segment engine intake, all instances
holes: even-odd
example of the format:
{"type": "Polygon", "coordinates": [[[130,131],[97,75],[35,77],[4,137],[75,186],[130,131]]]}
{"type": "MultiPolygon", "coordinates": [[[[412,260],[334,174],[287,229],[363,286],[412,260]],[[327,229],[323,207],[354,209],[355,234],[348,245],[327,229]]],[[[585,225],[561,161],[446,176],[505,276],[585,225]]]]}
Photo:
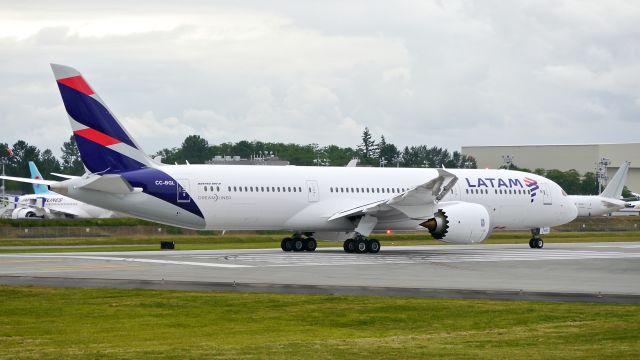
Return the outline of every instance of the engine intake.
{"type": "Polygon", "coordinates": [[[440,204],[444,206],[436,212],[433,217],[419,224],[426,228],[434,238],[445,242],[465,244],[482,242],[489,236],[491,231],[489,214],[485,207],[479,204],[467,203],[462,203],[440,204]]]}

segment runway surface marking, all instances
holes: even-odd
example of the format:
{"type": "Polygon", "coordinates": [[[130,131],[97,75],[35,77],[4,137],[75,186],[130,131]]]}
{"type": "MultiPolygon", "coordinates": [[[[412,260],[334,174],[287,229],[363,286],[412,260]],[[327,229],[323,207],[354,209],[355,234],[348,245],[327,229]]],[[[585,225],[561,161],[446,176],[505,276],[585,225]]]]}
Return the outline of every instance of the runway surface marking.
{"type": "Polygon", "coordinates": [[[187,258],[204,260],[208,259],[220,262],[225,261],[254,264],[258,266],[320,266],[390,264],[443,263],[478,262],[527,261],[554,260],[614,259],[640,258],[640,253],[618,252],[612,251],[556,250],[509,249],[501,250],[479,250],[475,249],[453,250],[448,250],[423,251],[406,254],[381,253],[377,254],[349,254],[334,252],[296,253],[249,253],[228,255],[210,254],[171,255],[172,258],[187,258]]]}
{"type": "Polygon", "coordinates": [[[0,254],[0,265],[3,259],[29,259],[50,260],[70,259],[126,262],[225,268],[242,268],[288,266],[327,266],[393,264],[448,263],[482,262],[533,261],[602,259],[640,259],[640,252],[602,251],[551,249],[455,249],[447,248],[409,251],[400,249],[374,254],[348,254],[333,250],[320,250],[313,253],[303,252],[298,253],[266,252],[258,250],[251,252],[230,253],[226,251],[208,251],[184,253],[146,254],[129,254],[125,257],[112,255],[64,254],[0,254]],[[162,256],[164,259],[153,258],[162,256]]]}
{"type": "Polygon", "coordinates": [[[229,263],[225,264],[206,262],[178,261],[170,260],[150,259],[144,258],[122,257],[101,256],[57,255],[22,255],[13,254],[9,255],[0,255],[0,258],[40,258],[73,259],[92,260],[115,261],[149,263],[161,264],[182,265],[213,267],[234,268],[253,267],[249,265],[231,264],[229,263]]]}

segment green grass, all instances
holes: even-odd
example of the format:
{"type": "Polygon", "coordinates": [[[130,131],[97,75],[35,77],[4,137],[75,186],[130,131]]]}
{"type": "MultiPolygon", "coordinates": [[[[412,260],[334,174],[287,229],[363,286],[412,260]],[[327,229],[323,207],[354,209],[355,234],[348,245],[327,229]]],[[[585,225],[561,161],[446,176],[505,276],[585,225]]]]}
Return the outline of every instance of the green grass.
{"type": "Polygon", "coordinates": [[[381,297],[360,297],[321,295],[298,295],[99,289],[64,289],[0,286],[0,359],[93,359],[97,358],[139,359],[150,358],[195,359],[205,358],[280,359],[300,358],[311,359],[399,359],[422,358],[496,359],[602,359],[635,359],[640,351],[640,306],[567,303],[548,303],[381,297]]]}
{"type": "MultiPolygon", "coordinates": [[[[177,250],[249,249],[256,248],[279,248],[281,239],[286,233],[269,235],[211,235],[207,236],[199,235],[154,236],[106,237],[88,238],[18,239],[0,239],[0,246],[81,246],[79,248],[13,249],[0,249],[0,253],[31,252],[60,252],[83,251],[125,251],[154,250],[159,249],[160,240],[175,241],[177,250]],[[100,246],[98,247],[82,247],[84,246],[100,246]]],[[[543,237],[547,243],[608,242],[640,241],[640,232],[623,231],[621,232],[553,232],[543,237]]],[[[399,233],[391,235],[379,234],[372,235],[381,241],[383,246],[418,245],[442,245],[447,243],[434,240],[426,233],[399,233]]],[[[530,237],[529,232],[496,232],[485,243],[492,244],[504,244],[515,243],[526,244],[530,237]]],[[[327,242],[319,241],[319,247],[342,247],[342,242],[327,242]]]]}

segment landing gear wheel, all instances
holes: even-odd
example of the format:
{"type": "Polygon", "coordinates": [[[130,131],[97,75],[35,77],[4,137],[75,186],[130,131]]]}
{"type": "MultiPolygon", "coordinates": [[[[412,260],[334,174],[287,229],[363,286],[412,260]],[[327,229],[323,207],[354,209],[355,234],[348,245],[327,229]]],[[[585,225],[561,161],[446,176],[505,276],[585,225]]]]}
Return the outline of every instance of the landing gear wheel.
{"type": "Polygon", "coordinates": [[[358,253],[365,253],[368,251],[368,247],[367,240],[363,239],[358,239],[356,240],[355,241],[355,252],[358,253]]]}
{"type": "Polygon", "coordinates": [[[529,243],[530,248],[535,248],[535,244],[534,243],[535,239],[531,239],[530,238],[529,243]]]}
{"type": "Polygon", "coordinates": [[[343,244],[343,248],[346,253],[351,253],[355,252],[355,240],[353,239],[346,239],[343,244]]]}
{"type": "Polygon", "coordinates": [[[308,238],[306,241],[306,245],[305,247],[306,251],[312,252],[316,250],[317,246],[317,241],[313,238],[308,238]]]}
{"type": "Polygon", "coordinates": [[[304,251],[305,249],[305,244],[303,240],[304,239],[297,238],[299,239],[295,239],[292,241],[293,245],[293,250],[297,252],[304,251]]]}
{"type": "Polygon", "coordinates": [[[293,248],[292,239],[290,238],[283,238],[281,242],[281,248],[282,250],[287,252],[292,250],[293,248]]]}
{"type": "Polygon", "coordinates": [[[543,248],[544,244],[544,241],[541,239],[537,239],[535,245],[537,246],[535,247],[539,249],[543,248]]]}
{"type": "Polygon", "coordinates": [[[369,252],[372,253],[378,253],[380,250],[380,245],[379,241],[375,239],[371,239],[370,241],[369,239],[369,252]]]}

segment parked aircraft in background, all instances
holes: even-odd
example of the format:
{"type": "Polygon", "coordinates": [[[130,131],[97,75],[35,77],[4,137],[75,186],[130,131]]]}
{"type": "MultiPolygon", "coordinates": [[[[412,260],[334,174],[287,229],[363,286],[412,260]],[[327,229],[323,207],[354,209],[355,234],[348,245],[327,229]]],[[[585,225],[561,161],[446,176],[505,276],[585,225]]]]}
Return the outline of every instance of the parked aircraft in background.
{"type": "Polygon", "coordinates": [[[569,196],[574,202],[578,210],[578,217],[600,216],[615,212],[625,208],[627,202],[622,199],[622,193],[626,180],[630,164],[630,162],[625,161],[614,175],[600,195],[571,195],[569,196]]]}
{"type": "MultiPolygon", "coordinates": [[[[13,209],[11,211],[11,218],[15,219],[32,218],[99,218],[114,217],[114,212],[81,202],[75,199],[60,195],[49,190],[46,185],[33,183],[34,194],[6,197],[13,209]]],[[[42,176],[34,163],[30,161],[29,166],[32,180],[43,180],[42,176]]]]}
{"type": "Polygon", "coordinates": [[[83,162],[88,171],[84,176],[59,182],[5,177],[9,179],[47,185],[52,190],[78,200],[148,220],[193,229],[292,230],[293,236],[282,239],[281,246],[284,251],[315,251],[316,239],[342,239],[345,252],[379,252],[381,243],[369,237],[373,230],[406,230],[427,229],[434,238],[451,243],[477,243],[486,239],[494,229],[531,229],[533,235],[529,246],[541,248],[540,228],[567,223],[576,217],[577,210],[573,202],[555,182],[535,174],[506,170],[330,167],[287,167],[203,165],[164,165],[150,159],[76,69],[70,67],[51,64],[83,162]]]}

